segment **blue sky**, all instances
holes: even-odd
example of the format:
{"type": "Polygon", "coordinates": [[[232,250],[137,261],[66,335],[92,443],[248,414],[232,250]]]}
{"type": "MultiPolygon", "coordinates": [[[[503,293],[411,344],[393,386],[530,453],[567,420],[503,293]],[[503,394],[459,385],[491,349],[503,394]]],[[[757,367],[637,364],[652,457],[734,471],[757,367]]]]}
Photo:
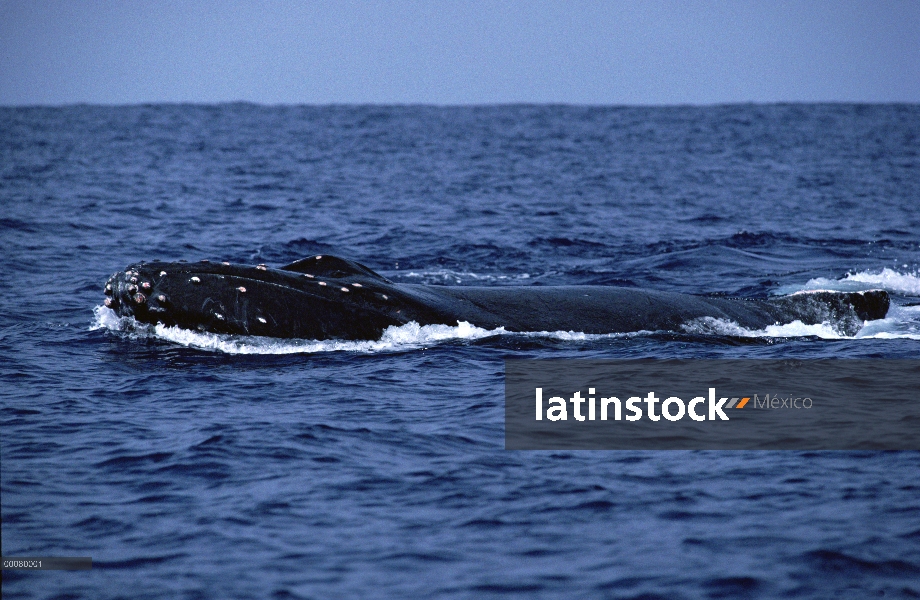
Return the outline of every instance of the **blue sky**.
{"type": "Polygon", "coordinates": [[[920,102],[920,1],[745,1],[483,1],[282,2],[270,0],[246,2],[0,0],[0,105],[32,104],[251,101],[261,103],[389,103],[478,104],[522,102],[592,104],[695,104],[794,101],[920,102]]]}

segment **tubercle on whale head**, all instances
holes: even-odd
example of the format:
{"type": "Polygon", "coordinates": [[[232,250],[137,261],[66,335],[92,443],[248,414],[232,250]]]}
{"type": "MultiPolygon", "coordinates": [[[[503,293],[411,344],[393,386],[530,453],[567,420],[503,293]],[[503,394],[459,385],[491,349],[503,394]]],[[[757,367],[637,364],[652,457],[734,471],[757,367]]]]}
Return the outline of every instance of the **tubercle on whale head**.
{"type": "Polygon", "coordinates": [[[216,262],[138,263],[112,275],[104,286],[105,305],[121,316],[132,317],[141,323],[175,325],[188,329],[218,333],[313,339],[375,339],[387,326],[403,324],[409,320],[389,299],[393,292],[388,289],[390,282],[362,266],[353,269],[349,261],[324,257],[319,259],[299,261],[281,269],[216,262]]]}
{"type": "Polygon", "coordinates": [[[157,313],[164,309],[159,305],[167,299],[161,294],[153,294],[155,287],[153,274],[147,271],[143,263],[139,265],[132,265],[124,271],[113,274],[107,281],[104,288],[105,299],[103,304],[121,316],[133,316],[139,320],[145,321],[148,314],[152,312],[157,313]]]}

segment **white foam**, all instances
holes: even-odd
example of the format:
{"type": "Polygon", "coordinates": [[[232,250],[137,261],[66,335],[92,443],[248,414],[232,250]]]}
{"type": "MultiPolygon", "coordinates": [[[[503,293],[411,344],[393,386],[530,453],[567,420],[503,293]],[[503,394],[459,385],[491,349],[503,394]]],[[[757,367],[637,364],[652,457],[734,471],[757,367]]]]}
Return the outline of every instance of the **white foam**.
{"type": "Polygon", "coordinates": [[[283,339],[253,336],[237,336],[194,331],[173,326],[143,324],[130,317],[120,317],[112,310],[102,305],[94,309],[95,319],[91,329],[106,329],[123,333],[136,338],[146,338],[153,337],[169,341],[183,346],[233,354],[292,354],[342,351],[364,353],[389,352],[416,349],[444,342],[460,340],[473,340],[496,336],[512,336],[556,339],[564,341],[588,341],[609,338],[628,337],[650,332],[641,332],[626,334],[589,334],[572,331],[509,332],[501,327],[489,330],[477,327],[463,320],[454,326],[444,325],[428,325],[422,326],[415,322],[386,328],[379,340],[365,341],[283,339]]]}
{"type": "Polygon", "coordinates": [[[916,273],[902,273],[889,268],[885,268],[878,272],[864,271],[853,273],[849,273],[841,279],[815,278],[802,285],[784,286],[777,290],[778,294],[785,295],[797,292],[810,291],[842,291],[846,292],[882,289],[890,293],[911,296],[920,296],[920,276],[916,273]]]}
{"type": "Polygon", "coordinates": [[[730,320],[705,317],[681,326],[684,332],[694,334],[757,338],[779,338],[816,337],[822,339],[909,339],[920,340],[920,314],[919,307],[897,307],[893,306],[887,318],[864,322],[863,327],[853,336],[842,335],[831,323],[805,324],[799,320],[779,325],[771,325],[759,330],[745,328],[730,320]]]}
{"type": "Polygon", "coordinates": [[[106,329],[116,331],[129,331],[133,329],[137,321],[132,317],[120,317],[112,310],[104,306],[98,306],[94,308],[94,321],[89,330],[106,329]]]}
{"type": "Polygon", "coordinates": [[[885,319],[865,322],[863,328],[856,334],[855,338],[872,339],[907,339],[920,340],[920,306],[900,306],[892,304],[885,319]]]}
{"type": "MultiPolygon", "coordinates": [[[[848,274],[839,279],[818,278],[812,279],[803,285],[793,285],[780,287],[776,292],[782,295],[792,295],[820,291],[845,292],[857,292],[882,289],[892,294],[904,296],[920,296],[920,276],[915,272],[899,272],[890,268],[885,268],[879,271],[862,271],[848,274]]],[[[886,318],[872,321],[867,321],[853,338],[859,339],[920,339],[920,306],[900,306],[893,300],[886,318]]],[[[828,339],[845,338],[828,325],[809,326],[790,324],[755,332],[744,331],[743,335],[765,336],[776,332],[788,334],[783,337],[795,337],[797,331],[802,331],[801,335],[811,335],[828,339]],[[810,333],[807,328],[817,328],[810,333]]]]}
{"type": "Polygon", "coordinates": [[[825,339],[841,339],[845,338],[828,323],[809,325],[805,324],[798,320],[786,324],[776,325],[771,325],[759,330],[748,329],[733,321],[710,317],[703,317],[681,326],[682,330],[687,333],[709,335],[718,335],[738,337],[765,338],[814,337],[825,339]]]}
{"type": "Polygon", "coordinates": [[[103,328],[139,337],[155,337],[188,347],[234,354],[283,354],[346,351],[366,353],[407,350],[426,346],[449,340],[473,340],[506,333],[503,328],[488,330],[474,326],[466,322],[459,322],[456,326],[440,325],[421,326],[414,322],[401,326],[391,326],[386,329],[379,340],[368,341],[283,339],[254,336],[237,336],[194,331],[173,326],[141,324],[132,317],[120,317],[113,311],[101,305],[94,309],[96,319],[91,329],[103,328]]]}

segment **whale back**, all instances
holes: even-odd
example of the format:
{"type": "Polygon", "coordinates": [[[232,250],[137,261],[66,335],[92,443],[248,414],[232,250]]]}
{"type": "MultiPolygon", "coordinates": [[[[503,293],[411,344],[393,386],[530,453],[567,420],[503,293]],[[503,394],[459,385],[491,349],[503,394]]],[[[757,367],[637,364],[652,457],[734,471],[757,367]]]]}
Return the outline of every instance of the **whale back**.
{"type": "Polygon", "coordinates": [[[329,255],[319,255],[301,259],[284,266],[280,270],[316,276],[343,278],[351,275],[374,278],[386,283],[393,283],[364,265],[357,262],[329,255]]]}
{"type": "Polygon", "coordinates": [[[753,329],[796,320],[808,325],[826,323],[844,335],[855,335],[866,320],[885,318],[890,302],[888,293],[882,290],[859,292],[806,292],[778,298],[754,299],[691,295],[664,291],[606,286],[501,286],[485,287],[404,285],[400,287],[412,290],[430,306],[438,306],[441,312],[486,328],[502,327],[509,331],[569,331],[594,334],[646,331],[678,331],[695,320],[705,318],[719,319],[753,329]]]}

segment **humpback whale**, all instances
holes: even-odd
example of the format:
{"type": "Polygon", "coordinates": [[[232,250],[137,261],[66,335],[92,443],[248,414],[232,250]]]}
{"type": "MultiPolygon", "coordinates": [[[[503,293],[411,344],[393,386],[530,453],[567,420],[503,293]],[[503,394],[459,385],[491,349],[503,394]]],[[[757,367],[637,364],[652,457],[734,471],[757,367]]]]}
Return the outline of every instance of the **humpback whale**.
{"type": "Polygon", "coordinates": [[[611,286],[503,286],[483,287],[396,284],[357,262],[326,255],[302,259],[277,269],[217,262],[141,262],[113,275],[105,285],[105,305],[121,316],[133,316],[137,321],[217,333],[286,338],[368,340],[379,339],[386,327],[408,323],[456,325],[460,320],[485,329],[503,328],[507,331],[575,331],[594,334],[646,331],[681,331],[681,326],[703,318],[724,319],[753,330],[798,320],[806,324],[830,322],[845,335],[853,335],[868,320],[884,318],[889,306],[889,295],[883,290],[850,293],[819,291],[766,299],[730,298],[611,286]]]}

